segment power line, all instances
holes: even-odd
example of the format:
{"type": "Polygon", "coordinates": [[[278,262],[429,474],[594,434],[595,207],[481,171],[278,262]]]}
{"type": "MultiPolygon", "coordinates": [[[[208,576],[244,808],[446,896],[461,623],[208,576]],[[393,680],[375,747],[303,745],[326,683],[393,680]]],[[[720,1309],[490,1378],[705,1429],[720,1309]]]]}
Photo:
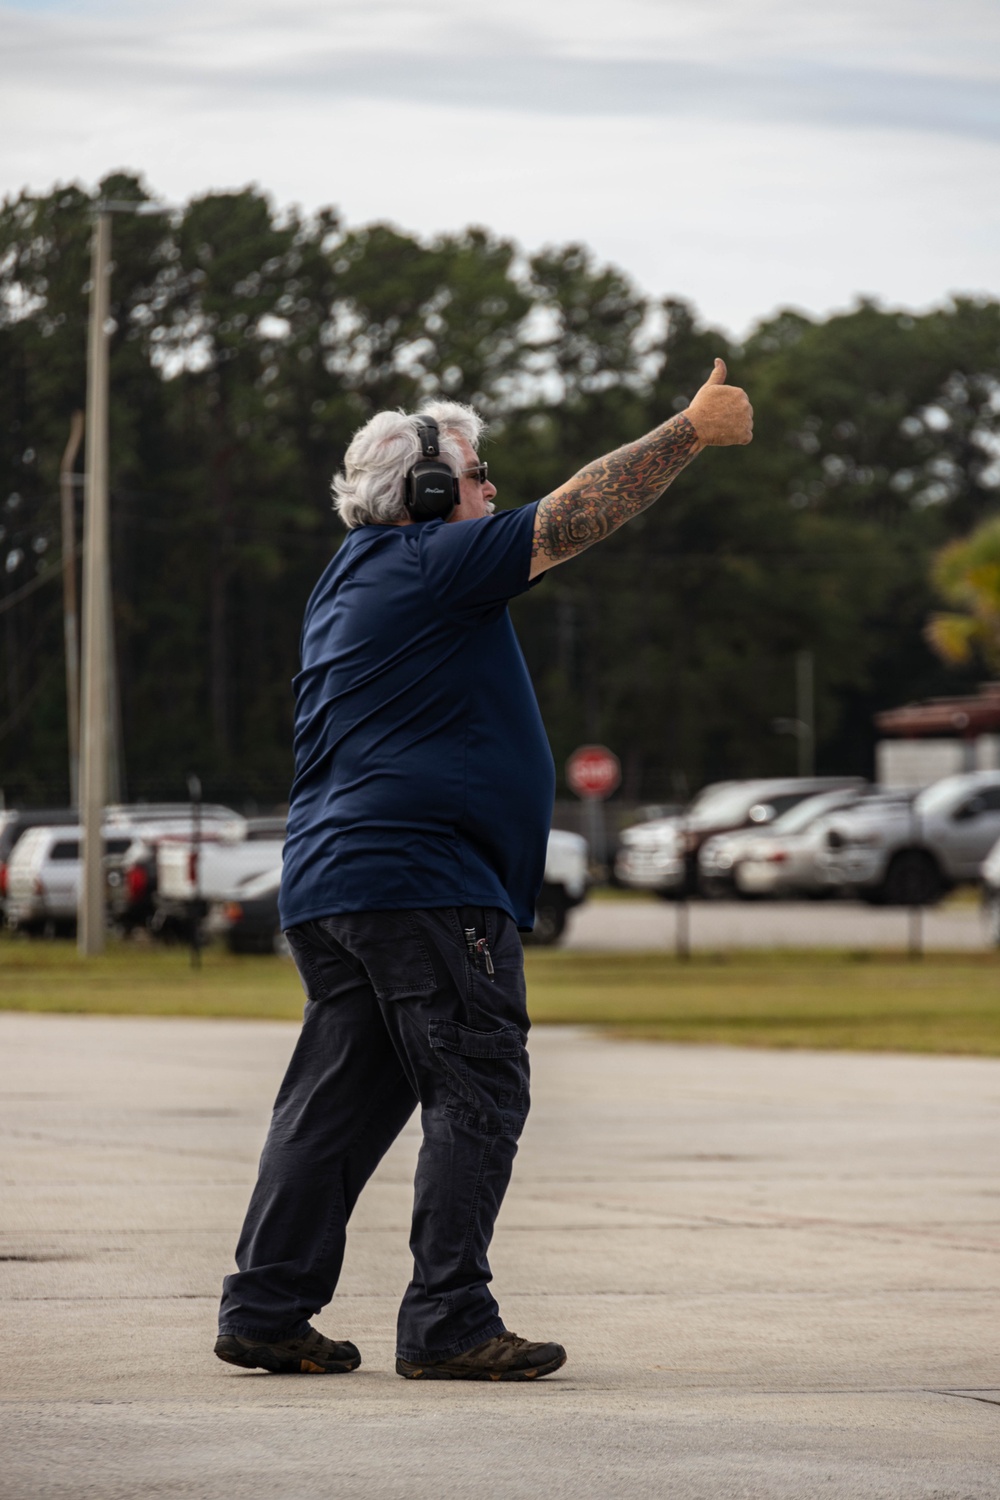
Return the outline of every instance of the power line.
{"type": "MultiPolygon", "coordinates": [[[[44,585],[61,577],[61,570],[53,568],[37,576],[0,602],[0,615],[5,613],[44,585]]],[[[79,547],[74,547],[72,555],[74,561],[79,554],[79,547]]]]}

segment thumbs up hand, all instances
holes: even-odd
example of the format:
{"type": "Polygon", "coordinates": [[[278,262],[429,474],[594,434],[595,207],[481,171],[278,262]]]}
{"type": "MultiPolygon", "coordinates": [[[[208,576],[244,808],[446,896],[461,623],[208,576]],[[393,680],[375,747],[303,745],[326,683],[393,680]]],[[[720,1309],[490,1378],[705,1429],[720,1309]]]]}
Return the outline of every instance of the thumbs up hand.
{"type": "Polygon", "coordinates": [[[706,446],[746,445],[752,440],[753,414],[749,399],[743,389],[725,384],[727,370],[724,362],[718,358],[707,381],[699,390],[684,413],[693,425],[701,443],[706,446]]]}

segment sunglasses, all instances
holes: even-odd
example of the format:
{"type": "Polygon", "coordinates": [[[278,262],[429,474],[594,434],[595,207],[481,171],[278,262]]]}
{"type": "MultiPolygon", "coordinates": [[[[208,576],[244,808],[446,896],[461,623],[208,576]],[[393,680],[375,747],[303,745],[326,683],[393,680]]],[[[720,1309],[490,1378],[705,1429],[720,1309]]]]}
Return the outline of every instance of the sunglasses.
{"type": "Polygon", "coordinates": [[[487,482],[488,470],[488,464],[484,462],[466,469],[462,473],[463,477],[475,477],[478,484],[482,485],[487,482]]]}

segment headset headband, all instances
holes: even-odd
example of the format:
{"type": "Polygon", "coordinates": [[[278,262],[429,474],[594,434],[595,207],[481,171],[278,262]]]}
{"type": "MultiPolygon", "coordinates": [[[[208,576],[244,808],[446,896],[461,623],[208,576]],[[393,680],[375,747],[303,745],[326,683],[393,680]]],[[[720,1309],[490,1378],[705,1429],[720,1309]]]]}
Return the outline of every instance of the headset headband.
{"type": "Polygon", "coordinates": [[[418,438],[421,444],[423,459],[439,458],[440,454],[439,429],[436,420],[426,415],[416,416],[418,438]]]}

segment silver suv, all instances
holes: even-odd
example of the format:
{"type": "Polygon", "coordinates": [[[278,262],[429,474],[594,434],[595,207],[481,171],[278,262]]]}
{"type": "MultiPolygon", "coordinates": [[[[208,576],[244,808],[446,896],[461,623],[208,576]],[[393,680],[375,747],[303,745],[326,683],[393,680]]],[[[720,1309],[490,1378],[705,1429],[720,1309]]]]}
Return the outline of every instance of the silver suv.
{"type": "Polygon", "coordinates": [[[950,775],[924,789],[910,802],[903,800],[863,804],[829,820],[825,850],[819,862],[824,883],[833,888],[844,888],[872,903],[896,905],[934,904],[956,883],[979,880],[982,862],[1000,836],[1000,771],[950,775]]]}

